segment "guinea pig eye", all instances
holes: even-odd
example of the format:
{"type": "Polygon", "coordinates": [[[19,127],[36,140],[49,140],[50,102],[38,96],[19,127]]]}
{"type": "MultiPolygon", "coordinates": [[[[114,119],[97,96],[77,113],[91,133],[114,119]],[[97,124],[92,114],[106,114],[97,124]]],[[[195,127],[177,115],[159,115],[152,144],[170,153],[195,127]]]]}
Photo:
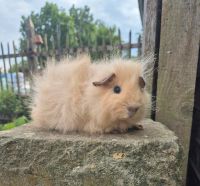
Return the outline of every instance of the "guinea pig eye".
{"type": "Polygon", "coordinates": [[[117,85],[113,88],[114,93],[119,94],[121,91],[121,87],[117,85]]]}

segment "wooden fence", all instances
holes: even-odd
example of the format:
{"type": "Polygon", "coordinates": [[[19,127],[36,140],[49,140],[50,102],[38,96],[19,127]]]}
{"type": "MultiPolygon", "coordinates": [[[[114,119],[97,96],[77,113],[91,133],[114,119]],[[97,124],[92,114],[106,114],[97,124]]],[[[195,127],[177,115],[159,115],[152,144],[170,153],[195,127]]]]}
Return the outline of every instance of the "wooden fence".
{"type": "MultiPolygon", "coordinates": [[[[175,132],[183,146],[184,154],[183,176],[186,180],[186,174],[188,158],[188,154],[190,138],[190,134],[195,136],[196,139],[200,139],[199,127],[193,126],[197,133],[191,133],[191,126],[198,123],[199,126],[199,119],[194,108],[200,108],[194,105],[197,101],[200,106],[199,99],[194,100],[195,86],[195,81],[199,81],[197,70],[200,35],[200,1],[196,0],[192,1],[188,0],[183,1],[177,0],[138,0],[143,26],[142,55],[144,56],[150,53],[154,53],[156,59],[154,69],[153,77],[149,78],[153,85],[149,88],[152,93],[152,100],[155,108],[151,113],[151,118],[161,122],[166,125],[175,132]]],[[[189,177],[187,185],[192,186],[200,185],[200,144],[192,137],[191,154],[190,152],[188,175],[189,177]]],[[[198,93],[199,90],[196,82],[196,90],[198,93]]]]}
{"type": "MultiPolygon", "coordinates": [[[[16,43],[12,42],[12,48],[8,42],[6,50],[1,42],[1,46],[0,63],[4,65],[0,70],[0,90],[10,89],[20,95],[25,95],[29,93],[31,84],[31,78],[32,74],[44,68],[49,58],[54,58],[58,61],[64,57],[75,56],[81,53],[88,53],[91,55],[95,53],[97,54],[102,53],[101,57],[107,57],[117,52],[121,57],[126,50],[126,55],[128,58],[132,58],[131,50],[134,48],[138,49],[137,55],[140,56],[141,54],[141,36],[138,37],[137,43],[132,43],[132,34],[130,30],[128,37],[129,38],[127,43],[122,42],[121,37],[121,32],[122,31],[118,30],[118,37],[119,43],[115,44],[112,44],[112,40],[109,45],[105,45],[104,41],[102,45],[94,46],[71,47],[66,45],[65,47],[61,47],[59,37],[56,36],[57,40],[53,39],[51,41],[52,50],[48,48],[47,37],[45,34],[43,38],[41,36],[36,34],[36,33],[32,22],[30,18],[27,22],[27,49],[22,51],[17,49],[15,44],[16,43]]],[[[58,31],[57,35],[61,34],[58,31]]]]}

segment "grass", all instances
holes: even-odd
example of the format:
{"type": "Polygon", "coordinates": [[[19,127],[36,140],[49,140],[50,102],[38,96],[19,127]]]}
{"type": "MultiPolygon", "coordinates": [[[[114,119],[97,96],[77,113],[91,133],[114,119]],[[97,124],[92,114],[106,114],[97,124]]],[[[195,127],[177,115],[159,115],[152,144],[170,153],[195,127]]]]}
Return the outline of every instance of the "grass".
{"type": "Polygon", "coordinates": [[[20,126],[28,122],[28,119],[24,116],[22,116],[16,119],[11,122],[4,124],[0,125],[0,131],[4,130],[8,130],[14,128],[18,126],[20,126]]]}

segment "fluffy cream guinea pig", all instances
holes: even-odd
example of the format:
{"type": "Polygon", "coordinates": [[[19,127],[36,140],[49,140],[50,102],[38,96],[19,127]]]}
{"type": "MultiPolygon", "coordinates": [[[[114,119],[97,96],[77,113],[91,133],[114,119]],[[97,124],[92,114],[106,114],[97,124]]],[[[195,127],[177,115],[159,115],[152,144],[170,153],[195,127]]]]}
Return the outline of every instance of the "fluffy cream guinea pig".
{"type": "Polygon", "coordinates": [[[142,126],[138,125],[138,122],[144,118],[146,108],[149,101],[149,96],[145,89],[145,82],[143,78],[143,67],[142,63],[136,62],[129,60],[117,59],[113,59],[110,61],[104,61],[97,63],[91,63],[89,57],[81,57],[71,60],[67,59],[62,62],[55,64],[50,63],[41,76],[36,78],[34,92],[31,115],[35,126],[47,129],[55,129],[65,133],[70,131],[85,132],[92,134],[95,133],[108,133],[116,131],[123,132],[127,131],[128,128],[137,127],[142,128],[142,126]]]}

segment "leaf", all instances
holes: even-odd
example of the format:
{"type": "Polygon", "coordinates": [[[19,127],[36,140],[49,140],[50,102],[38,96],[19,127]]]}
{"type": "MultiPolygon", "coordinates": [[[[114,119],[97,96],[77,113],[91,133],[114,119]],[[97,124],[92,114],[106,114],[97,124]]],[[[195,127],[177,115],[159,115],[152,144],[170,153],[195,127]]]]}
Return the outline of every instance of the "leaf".
{"type": "Polygon", "coordinates": [[[120,153],[115,153],[113,154],[113,158],[117,160],[119,159],[123,159],[125,157],[125,153],[119,152],[120,153]]]}

